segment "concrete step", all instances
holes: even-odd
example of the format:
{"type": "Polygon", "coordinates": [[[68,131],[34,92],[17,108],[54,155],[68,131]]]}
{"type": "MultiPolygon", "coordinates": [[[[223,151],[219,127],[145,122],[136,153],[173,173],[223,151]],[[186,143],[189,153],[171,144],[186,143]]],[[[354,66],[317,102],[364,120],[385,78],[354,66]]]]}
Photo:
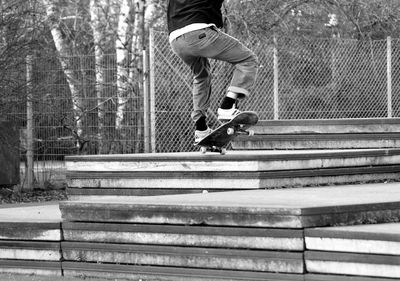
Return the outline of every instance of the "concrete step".
{"type": "Polygon", "coordinates": [[[233,148],[236,150],[260,150],[279,149],[283,150],[290,149],[356,149],[379,148],[400,148],[400,133],[359,133],[361,134],[354,133],[340,134],[336,133],[326,134],[319,134],[305,133],[303,134],[279,134],[275,135],[269,134],[261,134],[250,137],[246,136],[239,136],[233,143],[233,148]]]}
{"type": "Polygon", "coordinates": [[[180,153],[120,155],[75,156],[66,158],[67,175],[70,199],[82,199],[99,196],[126,196],[192,193],[207,191],[218,191],[252,189],[346,183],[361,181],[396,179],[400,170],[400,149],[366,149],[364,150],[323,150],[301,151],[230,151],[228,155],[222,156],[218,154],[180,153]]]}
{"type": "MultiPolygon", "coordinates": [[[[0,260],[0,273],[14,274],[23,275],[27,275],[54,276],[58,276],[61,280],[62,273],[61,266],[61,262],[40,261],[20,260],[0,260]]],[[[21,280],[19,279],[12,279],[15,280],[21,280]]]]}
{"type": "Polygon", "coordinates": [[[348,226],[332,227],[308,229],[305,232],[306,249],[318,251],[341,252],[373,254],[392,255],[396,255],[400,256],[400,223],[388,223],[384,224],[378,224],[364,225],[348,226]]]}
{"type": "Polygon", "coordinates": [[[381,278],[400,278],[400,223],[389,223],[387,224],[378,224],[334,227],[310,229],[305,230],[306,251],[305,260],[308,272],[327,274],[331,274],[361,276],[367,276],[381,278]]]}
{"type": "Polygon", "coordinates": [[[125,244],[154,245],[163,245],[189,247],[223,248],[236,249],[271,250],[294,251],[304,251],[304,246],[303,231],[295,229],[275,229],[236,227],[222,227],[163,225],[129,224],[107,223],[95,223],[63,222],[63,229],[64,237],[65,241],[78,242],[115,243],[125,244]]]}
{"type": "Polygon", "coordinates": [[[321,120],[272,120],[260,121],[256,126],[252,128],[255,132],[256,136],[252,137],[242,136],[235,140],[232,147],[237,150],[244,149],[244,150],[287,149],[350,149],[381,148],[398,148],[400,144],[400,118],[383,119],[343,119],[321,120]]]}
{"type": "Polygon", "coordinates": [[[9,273],[66,276],[87,276],[101,278],[118,278],[150,280],[243,280],[378,281],[398,280],[399,263],[399,244],[400,192],[398,183],[355,185],[293,189],[236,191],[201,194],[194,194],[128,198],[115,200],[68,201],[60,203],[61,213],[57,204],[0,208],[0,236],[0,273],[9,273]],[[53,260],[43,255],[39,258],[33,254],[57,249],[62,258],[53,260]],[[58,235],[54,236],[56,225],[60,226],[58,235]]]}
{"type": "Polygon", "coordinates": [[[398,220],[400,213],[400,196],[398,183],[385,184],[355,185],[346,186],[293,189],[261,190],[238,191],[197,194],[123,198],[104,200],[93,200],[89,202],[75,201],[67,201],[60,204],[63,220],[75,222],[139,223],[156,224],[193,225],[257,227],[280,228],[304,228],[342,224],[348,225],[375,222],[390,222],[398,220]]]}
{"type": "MultiPolygon", "coordinates": [[[[86,201],[64,201],[60,205],[63,220],[64,241],[62,245],[64,259],[63,268],[66,275],[76,276],[82,274],[89,276],[116,276],[168,280],[337,280],[344,281],[361,278],[362,274],[350,276],[348,272],[318,271],[326,262],[338,257],[323,249],[306,249],[305,237],[312,237],[312,232],[322,241],[328,237],[321,237],[326,229],[337,229],[336,225],[355,225],[398,221],[400,217],[400,196],[398,183],[377,184],[293,189],[255,190],[160,196],[116,198],[86,201]],[[97,272],[98,266],[104,266],[103,270],[97,272]]],[[[365,254],[339,253],[344,256],[341,262],[353,259],[363,262],[365,254]]],[[[388,276],[366,277],[366,281],[382,281],[389,277],[394,268],[389,268],[388,276]]],[[[398,260],[390,260],[392,266],[398,260]]],[[[351,268],[344,264],[343,269],[351,268]]]]}
{"type": "Polygon", "coordinates": [[[61,251],[61,242],[62,238],[61,229],[61,214],[59,208],[58,203],[43,203],[39,204],[26,204],[2,205],[0,209],[0,273],[34,274],[41,275],[62,276],[61,262],[62,258],[61,251]]]}
{"type": "Polygon", "coordinates": [[[305,251],[305,259],[307,270],[312,273],[331,274],[344,275],[363,276],[385,278],[393,278],[400,279],[400,256],[386,255],[373,255],[357,254],[332,252],[305,251]]]}
{"type": "Polygon", "coordinates": [[[63,262],[64,276],[85,276],[114,279],[118,278],[132,280],[175,281],[262,281],[303,281],[304,277],[300,274],[293,274],[271,273],[264,272],[219,270],[211,269],[186,268],[172,267],[142,266],[115,264],[101,264],[93,263],[71,262],[63,262]]]}
{"type": "Polygon", "coordinates": [[[240,270],[261,272],[304,273],[303,260],[303,254],[292,252],[258,251],[230,249],[221,249],[190,247],[162,246],[123,244],[88,243],[78,242],[63,242],[62,245],[64,258],[69,261],[74,261],[79,260],[83,262],[111,263],[124,264],[164,266],[186,268],[218,269],[229,270],[240,270]]]}
{"type": "Polygon", "coordinates": [[[386,278],[380,278],[368,277],[362,276],[364,277],[356,276],[333,275],[313,274],[306,274],[304,277],[304,281],[393,281],[398,279],[386,278]]]}

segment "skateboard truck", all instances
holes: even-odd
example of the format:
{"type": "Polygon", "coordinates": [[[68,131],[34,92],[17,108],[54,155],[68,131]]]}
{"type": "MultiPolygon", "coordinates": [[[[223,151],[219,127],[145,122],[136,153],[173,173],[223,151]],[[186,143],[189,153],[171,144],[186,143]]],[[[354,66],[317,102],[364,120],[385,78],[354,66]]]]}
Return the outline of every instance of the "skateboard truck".
{"type": "MultiPolygon", "coordinates": [[[[229,127],[227,130],[227,134],[230,135],[234,135],[236,133],[238,135],[243,135],[254,136],[254,130],[244,130],[241,128],[240,128],[236,130],[234,129],[236,128],[229,127]]],[[[242,125],[241,126],[242,128],[242,125]]]]}
{"type": "Polygon", "coordinates": [[[246,130],[250,127],[254,125],[258,122],[258,117],[255,112],[247,111],[239,114],[234,118],[228,122],[223,124],[216,129],[212,131],[209,135],[205,137],[199,142],[195,145],[200,147],[200,151],[203,155],[208,151],[214,152],[218,152],[222,155],[225,155],[227,151],[227,147],[236,136],[243,135],[254,136],[254,130],[246,130]]]}
{"type": "Polygon", "coordinates": [[[218,152],[222,155],[225,155],[227,151],[226,147],[219,147],[215,146],[209,147],[202,146],[200,147],[200,151],[203,155],[204,154],[208,151],[213,152],[218,152]]]}

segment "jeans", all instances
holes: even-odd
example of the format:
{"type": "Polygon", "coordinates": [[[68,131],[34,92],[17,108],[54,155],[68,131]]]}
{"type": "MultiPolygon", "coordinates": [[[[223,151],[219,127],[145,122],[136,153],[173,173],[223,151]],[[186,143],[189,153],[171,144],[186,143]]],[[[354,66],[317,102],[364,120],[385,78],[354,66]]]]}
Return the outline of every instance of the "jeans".
{"type": "Polygon", "coordinates": [[[211,81],[210,64],[208,58],[229,62],[235,66],[233,76],[230,85],[227,90],[238,94],[241,99],[249,96],[249,92],[253,86],[257,75],[258,65],[258,60],[255,54],[236,39],[214,27],[192,31],[177,38],[171,42],[171,48],[190,68],[194,76],[193,85],[193,110],[191,117],[195,122],[203,116],[207,116],[207,111],[210,105],[211,85],[211,81]]]}

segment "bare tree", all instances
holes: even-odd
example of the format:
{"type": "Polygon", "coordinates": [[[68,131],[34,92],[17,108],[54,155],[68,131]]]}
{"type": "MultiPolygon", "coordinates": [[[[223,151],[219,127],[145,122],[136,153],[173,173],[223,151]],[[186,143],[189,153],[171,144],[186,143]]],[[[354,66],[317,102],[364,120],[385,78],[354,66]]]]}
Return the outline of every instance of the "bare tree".
{"type": "Polygon", "coordinates": [[[60,1],[50,0],[43,0],[43,3],[46,8],[47,20],[50,27],[52,37],[54,41],[55,47],[59,54],[59,60],[67,80],[71,94],[73,109],[74,120],[75,124],[74,135],[78,139],[77,144],[79,150],[82,143],[78,140],[82,138],[83,132],[83,127],[84,105],[80,90],[79,83],[72,65],[71,58],[73,48],[64,33],[60,25],[61,20],[60,1]]]}
{"type": "Polygon", "coordinates": [[[124,116],[129,98],[129,94],[132,90],[129,71],[131,52],[133,32],[133,26],[132,24],[135,10],[134,1],[132,0],[122,0],[120,8],[120,13],[118,21],[118,28],[117,32],[118,36],[116,43],[117,72],[117,103],[115,125],[116,131],[122,131],[124,116]]]}

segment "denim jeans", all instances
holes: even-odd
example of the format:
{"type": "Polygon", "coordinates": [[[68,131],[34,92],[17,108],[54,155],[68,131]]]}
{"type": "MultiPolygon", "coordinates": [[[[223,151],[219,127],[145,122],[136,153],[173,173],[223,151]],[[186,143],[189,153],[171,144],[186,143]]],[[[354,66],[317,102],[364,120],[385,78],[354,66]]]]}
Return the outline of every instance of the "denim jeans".
{"type": "Polygon", "coordinates": [[[208,58],[229,62],[235,66],[234,71],[230,85],[227,90],[239,94],[239,98],[249,97],[249,92],[253,86],[257,75],[258,65],[258,60],[255,54],[236,39],[214,27],[208,28],[192,31],[177,38],[171,42],[172,49],[190,68],[194,76],[192,93],[193,95],[193,111],[191,117],[196,122],[201,116],[207,116],[207,111],[210,105],[211,85],[211,81],[210,64],[208,58]]]}

